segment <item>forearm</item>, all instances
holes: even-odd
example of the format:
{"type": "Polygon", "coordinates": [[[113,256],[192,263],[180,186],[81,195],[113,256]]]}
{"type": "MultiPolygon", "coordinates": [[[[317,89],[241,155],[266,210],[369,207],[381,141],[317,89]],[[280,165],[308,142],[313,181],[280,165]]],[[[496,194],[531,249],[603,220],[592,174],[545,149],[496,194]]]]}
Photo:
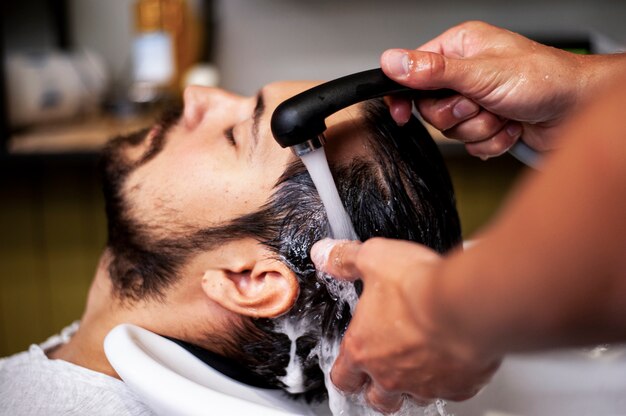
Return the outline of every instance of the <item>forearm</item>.
{"type": "Polygon", "coordinates": [[[463,253],[457,253],[443,261],[438,279],[433,279],[430,295],[433,320],[443,325],[459,345],[475,343],[477,349],[496,354],[522,350],[595,342],[626,339],[626,306],[626,160],[626,115],[622,112],[626,105],[626,90],[622,89],[622,97],[614,97],[593,109],[568,130],[568,144],[546,164],[545,172],[528,178],[492,227],[479,237],[479,243],[463,253]]]}
{"type": "Polygon", "coordinates": [[[608,88],[612,88],[623,79],[626,72],[626,53],[618,53],[614,54],[584,55],[580,56],[581,75],[583,82],[577,84],[579,89],[578,94],[579,98],[578,102],[584,105],[585,103],[592,102],[597,99],[598,95],[608,88]]]}

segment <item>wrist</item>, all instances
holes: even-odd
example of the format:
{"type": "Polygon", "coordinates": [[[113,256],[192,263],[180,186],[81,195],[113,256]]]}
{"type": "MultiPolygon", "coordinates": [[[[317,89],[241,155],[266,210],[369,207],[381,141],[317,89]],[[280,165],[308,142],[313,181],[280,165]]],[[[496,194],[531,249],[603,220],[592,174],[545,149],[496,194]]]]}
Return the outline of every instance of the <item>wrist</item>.
{"type": "Polygon", "coordinates": [[[439,351],[444,351],[454,359],[464,362],[479,365],[486,365],[500,360],[501,354],[492,347],[496,344],[489,341],[486,334],[476,333],[470,329],[479,326],[470,321],[472,314],[466,312],[463,304],[464,296],[459,297],[454,294],[461,288],[453,281],[455,274],[448,271],[452,267],[450,259],[446,257],[439,260],[432,268],[432,273],[420,282],[421,288],[416,293],[421,295],[416,299],[414,316],[420,316],[420,326],[424,331],[427,337],[439,351]]]}
{"type": "Polygon", "coordinates": [[[603,91],[616,85],[623,76],[626,72],[626,53],[619,53],[617,54],[603,54],[583,56],[580,57],[581,61],[582,72],[579,94],[581,102],[589,102],[594,100],[603,91]]]}

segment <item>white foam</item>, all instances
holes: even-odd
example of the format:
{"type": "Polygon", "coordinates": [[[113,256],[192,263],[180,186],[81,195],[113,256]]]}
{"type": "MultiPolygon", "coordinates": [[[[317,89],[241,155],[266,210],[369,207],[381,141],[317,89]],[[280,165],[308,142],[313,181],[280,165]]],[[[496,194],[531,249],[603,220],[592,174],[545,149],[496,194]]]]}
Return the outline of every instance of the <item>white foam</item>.
{"type": "MultiPolygon", "coordinates": [[[[320,368],[324,374],[326,387],[328,392],[329,400],[329,408],[334,416],[361,416],[381,416],[383,414],[371,408],[367,403],[363,392],[353,395],[344,395],[335,387],[330,378],[330,373],[333,365],[339,353],[340,343],[339,339],[333,341],[323,338],[315,351],[318,356],[320,368]]],[[[441,400],[437,400],[433,403],[425,407],[419,406],[411,400],[404,399],[401,408],[392,416],[449,416],[445,409],[445,401],[441,400]]],[[[356,306],[356,302],[349,304],[351,310],[356,306]]]]}
{"type": "Polygon", "coordinates": [[[275,329],[277,332],[281,332],[288,336],[291,342],[290,353],[290,360],[288,365],[286,368],[286,375],[282,377],[279,377],[279,380],[284,383],[288,392],[294,394],[305,392],[304,377],[302,369],[302,365],[299,358],[296,354],[296,342],[299,337],[305,334],[308,324],[301,321],[294,321],[286,318],[275,329]]]}

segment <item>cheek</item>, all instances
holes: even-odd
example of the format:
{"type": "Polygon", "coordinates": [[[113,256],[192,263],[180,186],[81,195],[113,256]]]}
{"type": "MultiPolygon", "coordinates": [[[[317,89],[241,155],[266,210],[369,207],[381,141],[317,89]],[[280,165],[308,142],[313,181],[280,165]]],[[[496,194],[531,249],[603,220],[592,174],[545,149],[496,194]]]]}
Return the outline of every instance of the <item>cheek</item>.
{"type": "Polygon", "coordinates": [[[152,170],[142,177],[137,177],[137,182],[141,183],[133,199],[141,214],[159,221],[180,223],[202,227],[213,226],[234,218],[257,210],[270,196],[273,183],[268,184],[259,172],[244,168],[238,168],[235,163],[221,164],[207,158],[200,157],[194,158],[187,157],[184,161],[173,158],[155,163],[152,170]]]}
{"type": "Polygon", "coordinates": [[[207,223],[221,223],[234,218],[257,210],[268,198],[270,194],[254,173],[240,170],[218,169],[211,171],[204,171],[203,175],[199,175],[196,180],[186,186],[186,193],[189,198],[188,205],[197,217],[207,223]]]}
{"type": "Polygon", "coordinates": [[[189,143],[178,143],[137,171],[130,177],[134,191],[132,200],[138,215],[166,224],[173,222],[202,227],[215,225],[255,211],[267,201],[273,191],[274,185],[284,170],[287,158],[282,154],[275,154],[261,160],[271,160],[271,163],[262,163],[257,159],[236,158],[222,149],[212,148],[209,143],[201,147],[194,147],[189,143]]]}
{"type": "Polygon", "coordinates": [[[177,160],[167,167],[169,175],[160,175],[160,183],[152,182],[151,191],[154,195],[167,195],[168,199],[167,204],[173,211],[180,214],[187,224],[210,225],[229,217],[231,213],[235,213],[241,204],[242,191],[235,171],[201,157],[186,158],[185,161],[177,160]]]}
{"type": "Polygon", "coordinates": [[[173,222],[189,224],[196,223],[192,220],[198,217],[198,202],[217,191],[210,186],[214,183],[210,179],[219,175],[214,166],[208,163],[204,153],[199,151],[179,152],[175,148],[171,148],[131,174],[125,188],[126,192],[132,203],[134,214],[144,219],[151,219],[162,222],[173,222]]]}

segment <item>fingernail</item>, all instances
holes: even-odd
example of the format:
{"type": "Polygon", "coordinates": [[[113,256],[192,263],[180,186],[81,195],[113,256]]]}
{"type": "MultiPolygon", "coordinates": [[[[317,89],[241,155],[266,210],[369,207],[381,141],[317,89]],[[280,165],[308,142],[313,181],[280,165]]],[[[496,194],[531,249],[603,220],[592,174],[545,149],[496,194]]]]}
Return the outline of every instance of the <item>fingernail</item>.
{"type": "Polygon", "coordinates": [[[401,50],[390,50],[385,52],[383,58],[386,63],[388,74],[394,76],[399,77],[403,77],[408,75],[409,69],[409,57],[407,53],[401,50]]]}
{"type": "Polygon", "coordinates": [[[392,109],[392,117],[398,126],[401,127],[408,123],[411,114],[409,112],[408,116],[403,112],[397,108],[393,108],[395,109],[392,109]]]}
{"type": "Polygon", "coordinates": [[[522,130],[522,126],[518,123],[511,123],[506,127],[506,131],[509,136],[514,138],[519,136],[521,134],[522,130]]]}
{"type": "Polygon", "coordinates": [[[464,119],[478,112],[480,107],[476,104],[470,100],[466,99],[462,99],[454,105],[452,112],[454,117],[458,119],[464,119]]]}
{"type": "Polygon", "coordinates": [[[328,238],[326,238],[317,242],[312,246],[311,251],[311,258],[317,270],[324,272],[328,261],[329,255],[332,249],[336,243],[336,241],[328,238]]]}

